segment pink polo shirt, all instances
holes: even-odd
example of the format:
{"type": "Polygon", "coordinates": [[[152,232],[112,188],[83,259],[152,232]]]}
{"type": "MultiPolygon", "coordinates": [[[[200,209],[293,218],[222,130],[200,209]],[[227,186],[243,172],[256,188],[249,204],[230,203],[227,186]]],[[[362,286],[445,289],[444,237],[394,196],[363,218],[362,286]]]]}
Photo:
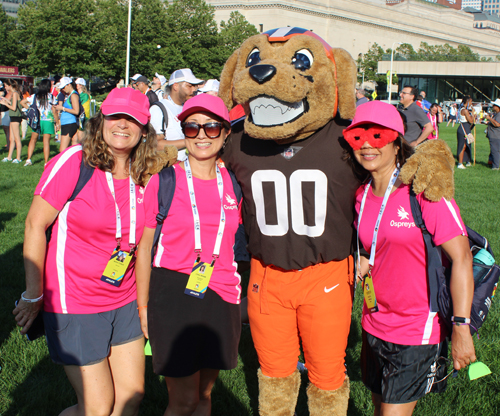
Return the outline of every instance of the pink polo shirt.
{"type": "MultiPolygon", "coordinates": [[[[415,226],[410,205],[409,186],[401,185],[389,198],[379,228],[374,266],[372,272],[374,289],[379,309],[376,313],[369,313],[365,304],[363,308],[362,326],[369,333],[388,342],[406,345],[437,344],[443,340],[446,334],[445,329],[438,314],[430,312],[426,263],[426,250],[421,230],[415,226]]],[[[417,198],[421,207],[423,220],[435,243],[438,246],[459,235],[466,235],[465,227],[461,219],[459,209],[453,199],[450,203],[444,199],[438,202],[427,201],[421,193],[417,198]]],[[[375,196],[370,187],[361,221],[360,240],[364,248],[370,253],[374,229],[383,198],[375,196]]],[[[357,192],[355,208],[358,215],[364,190],[364,186],[357,192]]]]}
{"type": "MultiPolygon", "coordinates": [[[[154,267],[161,267],[187,274],[191,273],[193,265],[196,260],[194,234],[194,223],[185,170],[178,164],[174,166],[176,177],[176,187],[171,207],[162,227],[162,232],[153,264],[154,267]]],[[[227,302],[239,305],[241,298],[241,279],[237,271],[237,264],[234,258],[235,235],[240,221],[240,212],[229,174],[225,168],[220,168],[223,180],[223,205],[226,217],[225,227],[219,257],[216,262],[209,286],[227,302]]],[[[221,205],[216,179],[210,180],[204,180],[193,177],[194,188],[201,224],[201,241],[202,247],[201,260],[210,264],[219,226],[221,205]]],[[[158,212],[158,198],[159,180],[158,175],[153,175],[146,188],[145,199],[146,227],[151,228],[156,228],[156,216],[158,212]]]]}
{"type": "MultiPolygon", "coordinates": [[[[116,309],[127,304],[136,299],[134,260],[132,260],[120,286],[116,287],[100,280],[107,263],[116,245],[116,225],[115,204],[106,181],[105,172],[95,168],[92,177],[73,202],[67,202],[76,186],[79,177],[82,154],[81,146],[76,144],[49,161],[35,192],[56,209],[60,211],[52,230],[52,236],[47,248],[44,275],[44,310],[49,312],[81,314],[102,312],[116,309]]],[[[116,198],[122,221],[122,249],[129,250],[130,209],[129,179],[118,180],[114,179],[114,183],[116,198]]],[[[140,240],[144,224],[143,193],[145,189],[136,185],[137,211],[136,241],[140,240]]]]}

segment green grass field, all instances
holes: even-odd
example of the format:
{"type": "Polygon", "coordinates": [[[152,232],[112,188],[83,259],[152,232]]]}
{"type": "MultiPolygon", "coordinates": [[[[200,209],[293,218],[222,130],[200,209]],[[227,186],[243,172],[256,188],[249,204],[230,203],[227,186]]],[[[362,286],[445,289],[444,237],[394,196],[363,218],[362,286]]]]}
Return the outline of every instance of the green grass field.
{"type": "MultiPolygon", "coordinates": [[[[30,344],[18,331],[11,312],[24,287],[22,248],[25,220],[31,201],[33,192],[43,170],[42,142],[38,142],[33,158],[34,166],[23,168],[27,149],[26,140],[23,144],[23,164],[0,163],[0,301],[0,415],[11,416],[56,415],[66,407],[76,403],[76,398],[62,368],[50,362],[44,338],[30,344]]],[[[467,415],[496,416],[500,414],[500,326],[498,301],[495,297],[489,316],[480,333],[480,339],[475,339],[477,357],[491,368],[492,375],[470,382],[465,371],[461,371],[458,377],[449,379],[448,388],[445,394],[428,396],[419,402],[414,413],[419,416],[444,415],[467,415]]],[[[468,225],[487,237],[500,260],[500,211],[498,207],[500,187],[500,173],[491,171],[487,165],[489,145],[484,133],[484,126],[478,126],[477,135],[476,166],[455,172],[456,198],[463,218],[468,225]]],[[[243,330],[239,348],[240,358],[238,367],[234,370],[221,373],[213,392],[213,416],[258,415],[257,408],[258,387],[256,374],[258,363],[248,325],[243,330]]],[[[360,322],[362,298],[359,287],[356,296],[347,355],[348,372],[351,379],[351,396],[348,414],[352,416],[373,414],[370,395],[362,384],[359,362],[361,343],[361,329],[360,322]]],[[[166,387],[162,380],[153,374],[148,357],[146,375],[146,395],[141,408],[141,416],[162,415],[168,402],[166,387]]],[[[296,410],[299,416],[308,415],[305,389],[307,377],[303,375],[303,382],[296,410]]],[[[447,128],[443,123],[440,133],[454,151],[456,148],[456,128],[447,128]]],[[[0,159],[6,156],[4,134],[0,131],[0,159]]],[[[58,147],[53,143],[51,155],[55,155],[58,147]]]]}

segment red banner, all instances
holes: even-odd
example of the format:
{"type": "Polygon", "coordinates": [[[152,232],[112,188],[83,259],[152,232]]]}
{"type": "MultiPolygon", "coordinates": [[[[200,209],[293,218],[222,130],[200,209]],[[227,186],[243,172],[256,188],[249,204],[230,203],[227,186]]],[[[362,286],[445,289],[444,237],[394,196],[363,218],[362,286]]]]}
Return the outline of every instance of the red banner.
{"type": "Polygon", "coordinates": [[[18,75],[18,67],[8,66],[0,66],[0,76],[3,75],[18,75]]]}

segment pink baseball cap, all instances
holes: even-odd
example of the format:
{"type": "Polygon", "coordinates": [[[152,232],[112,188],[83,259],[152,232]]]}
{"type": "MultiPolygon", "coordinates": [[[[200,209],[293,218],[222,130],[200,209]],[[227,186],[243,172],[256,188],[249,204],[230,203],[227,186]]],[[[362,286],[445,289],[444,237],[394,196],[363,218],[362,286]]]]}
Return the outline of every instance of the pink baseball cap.
{"type": "Polygon", "coordinates": [[[350,126],[345,129],[344,132],[348,131],[360,125],[373,123],[396,131],[403,135],[405,134],[403,121],[399,112],[393,105],[380,101],[371,101],[361,105],[356,108],[355,116],[350,126]]]}
{"type": "Polygon", "coordinates": [[[187,101],[186,102],[183,107],[183,111],[178,115],[178,120],[183,121],[190,115],[197,112],[201,112],[205,111],[214,114],[228,123],[230,123],[229,112],[222,99],[218,97],[207,94],[199,94],[192,98],[187,101]]]}
{"type": "Polygon", "coordinates": [[[140,91],[130,88],[114,88],[108,95],[101,106],[101,112],[105,115],[125,114],[132,117],[144,126],[150,121],[149,100],[146,95],[142,94],[140,91]]]}

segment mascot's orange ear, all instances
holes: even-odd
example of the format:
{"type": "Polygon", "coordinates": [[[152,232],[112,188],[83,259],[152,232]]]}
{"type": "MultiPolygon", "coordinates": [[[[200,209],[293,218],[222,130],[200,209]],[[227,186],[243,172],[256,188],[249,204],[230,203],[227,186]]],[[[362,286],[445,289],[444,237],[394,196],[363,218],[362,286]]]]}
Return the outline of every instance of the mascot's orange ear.
{"type": "Polygon", "coordinates": [[[224,102],[230,111],[236,104],[233,100],[233,78],[239,55],[239,49],[237,49],[229,58],[226,62],[222,71],[219,92],[219,96],[224,102]]]}
{"type": "Polygon", "coordinates": [[[333,55],[335,60],[338,98],[338,108],[341,118],[346,119],[353,119],[355,114],[356,107],[355,86],[356,86],[357,70],[356,64],[352,57],[346,50],[339,48],[332,48],[333,55]]]}

